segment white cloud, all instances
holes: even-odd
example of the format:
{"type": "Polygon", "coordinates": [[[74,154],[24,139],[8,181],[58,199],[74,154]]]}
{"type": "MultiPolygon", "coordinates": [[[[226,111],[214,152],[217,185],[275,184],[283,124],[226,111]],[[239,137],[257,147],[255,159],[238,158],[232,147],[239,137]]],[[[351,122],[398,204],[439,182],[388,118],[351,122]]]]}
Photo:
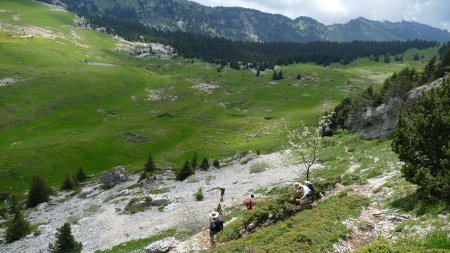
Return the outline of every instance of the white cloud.
{"type": "Polygon", "coordinates": [[[449,1],[445,0],[372,0],[368,1],[356,0],[261,0],[193,0],[196,2],[209,6],[235,6],[256,9],[266,12],[282,14],[291,18],[295,18],[299,16],[309,16],[325,24],[340,23],[359,17],[364,17],[373,20],[381,20],[398,21],[405,20],[409,21],[413,20],[417,22],[426,24],[443,29],[450,30],[450,6],[449,1]]]}

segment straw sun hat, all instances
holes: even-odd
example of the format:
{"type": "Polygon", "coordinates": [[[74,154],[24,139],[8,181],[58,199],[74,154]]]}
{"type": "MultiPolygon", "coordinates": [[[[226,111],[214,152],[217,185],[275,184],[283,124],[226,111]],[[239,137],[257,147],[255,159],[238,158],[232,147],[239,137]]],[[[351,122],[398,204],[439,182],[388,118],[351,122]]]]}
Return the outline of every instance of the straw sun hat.
{"type": "Polygon", "coordinates": [[[210,218],[214,218],[212,219],[219,217],[219,213],[215,211],[213,211],[209,214],[210,218]]]}

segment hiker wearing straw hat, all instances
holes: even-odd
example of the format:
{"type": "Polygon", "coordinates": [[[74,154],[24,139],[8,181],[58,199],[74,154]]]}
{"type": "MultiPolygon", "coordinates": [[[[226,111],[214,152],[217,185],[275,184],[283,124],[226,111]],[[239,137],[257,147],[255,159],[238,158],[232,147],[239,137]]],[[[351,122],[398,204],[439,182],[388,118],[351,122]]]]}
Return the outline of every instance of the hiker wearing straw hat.
{"type": "Polygon", "coordinates": [[[219,213],[215,211],[212,211],[209,215],[210,220],[209,221],[209,234],[211,246],[213,249],[216,245],[215,238],[216,234],[223,230],[223,220],[219,218],[219,213]]]}
{"type": "Polygon", "coordinates": [[[293,186],[296,190],[297,194],[298,193],[302,192],[302,197],[299,199],[296,198],[296,194],[293,198],[293,199],[298,206],[299,204],[302,209],[305,209],[306,206],[312,203],[312,193],[310,188],[306,185],[299,182],[295,182],[293,185],[293,186]]]}

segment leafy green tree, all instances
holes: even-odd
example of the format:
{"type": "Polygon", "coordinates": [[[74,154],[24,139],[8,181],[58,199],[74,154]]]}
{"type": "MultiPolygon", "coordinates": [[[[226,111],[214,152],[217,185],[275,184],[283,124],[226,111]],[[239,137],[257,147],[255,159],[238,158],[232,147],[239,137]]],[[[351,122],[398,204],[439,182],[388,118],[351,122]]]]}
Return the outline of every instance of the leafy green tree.
{"type": "Polygon", "coordinates": [[[49,244],[49,251],[53,253],[80,253],[82,249],[82,243],[78,242],[76,242],[72,234],[71,233],[71,228],[69,223],[65,223],[62,227],[57,230],[56,238],[56,242],[53,244],[49,244]]]}
{"type": "Polygon", "coordinates": [[[192,175],[196,172],[195,171],[191,166],[189,160],[186,160],[184,164],[181,168],[176,171],[175,175],[177,180],[182,181],[184,180],[191,175],[192,175]]]}
{"type": "Polygon", "coordinates": [[[78,182],[83,182],[87,180],[87,176],[82,167],[80,165],[80,167],[77,173],[76,174],[76,178],[78,182]]]}
{"type": "Polygon", "coordinates": [[[204,158],[201,163],[199,167],[200,167],[200,169],[205,171],[209,169],[210,165],[209,166],[209,162],[207,158],[204,158]]]}
{"type": "Polygon", "coordinates": [[[216,159],[212,162],[214,163],[212,163],[215,168],[220,168],[220,161],[219,163],[218,159],[216,159]]]}
{"type": "Polygon", "coordinates": [[[27,207],[34,207],[41,203],[49,201],[49,197],[52,192],[51,188],[46,184],[42,177],[38,176],[34,176],[32,180],[32,183],[28,194],[27,203],[27,207]]]}
{"type": "Polygon", "coordinates": [[[197,152],[195,152],[193,157],[191,161],[191,166],[194,170],[197,169],[198,163],[198,156],[197,152]]]}
{"type": "Polygon", "coordinates": [[[404,164],[401,170],[404,177],[408,181],[419,186],[418,195],[424,199],[432,200],[436,201],[443,198],[450,202],[450,92],[450,81],[448,78],[439,89],[437,88],[420,98],[412,111],[405,112],[400,115],[398,125],[394,133],[394,139],[392,143],[392,147],[404,164]]]}
{"type": "Polygon", "coordinates": [[[66,174],[65,178],[60,188],[62,189],[60,190],[71,190],[75,188],[76,188],[77,184],[75,183],[74,179],[71,175],[67,174],[66,174]]]}
{"type": "Polygon", "coordinates": [[[290,163],[302,164],[304,166],[306,174],[306,180],[309,180],[310,170],[313,165],[318,161],[319,150],[321,149],[324,137],[322,135],[323,129],[329,128],[331,122],[329,116],[322,116],[322,118],[315,128],[311,128],[306,126],[301,130],[297,129],[292,130],[287,133],[289,148],[290,152],[288,154],[287,158],[290,163]]]}
{"type": "Polygon", "coordinates": [[[15,212],[14,218],[9,223],[6,232],[5,238],[7,242],[12,242],[20,239],[23,238],[30,233],[31,230],[29,222],[24,218],[22,213],[20,209],[16,209],[15,212]]]}
{"type": "Polygon", "coordinates": [[[151,153],[150,151],[146,164],[144,166],[144,171],[148,173],[154,173],[157,169],[154,163],[154,161],[151,153]]]}

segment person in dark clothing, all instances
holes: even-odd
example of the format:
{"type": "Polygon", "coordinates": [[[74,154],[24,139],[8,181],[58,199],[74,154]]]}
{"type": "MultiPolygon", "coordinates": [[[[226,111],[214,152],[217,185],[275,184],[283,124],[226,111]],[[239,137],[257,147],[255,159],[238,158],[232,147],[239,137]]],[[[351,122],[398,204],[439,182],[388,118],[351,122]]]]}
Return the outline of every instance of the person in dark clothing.
{"type": "Polygon", "coordinates": [[[220,201],[223,202],[224,200],[224,198],[225,188],[220,188],[220,194],[221,196],[220,201]]]}

